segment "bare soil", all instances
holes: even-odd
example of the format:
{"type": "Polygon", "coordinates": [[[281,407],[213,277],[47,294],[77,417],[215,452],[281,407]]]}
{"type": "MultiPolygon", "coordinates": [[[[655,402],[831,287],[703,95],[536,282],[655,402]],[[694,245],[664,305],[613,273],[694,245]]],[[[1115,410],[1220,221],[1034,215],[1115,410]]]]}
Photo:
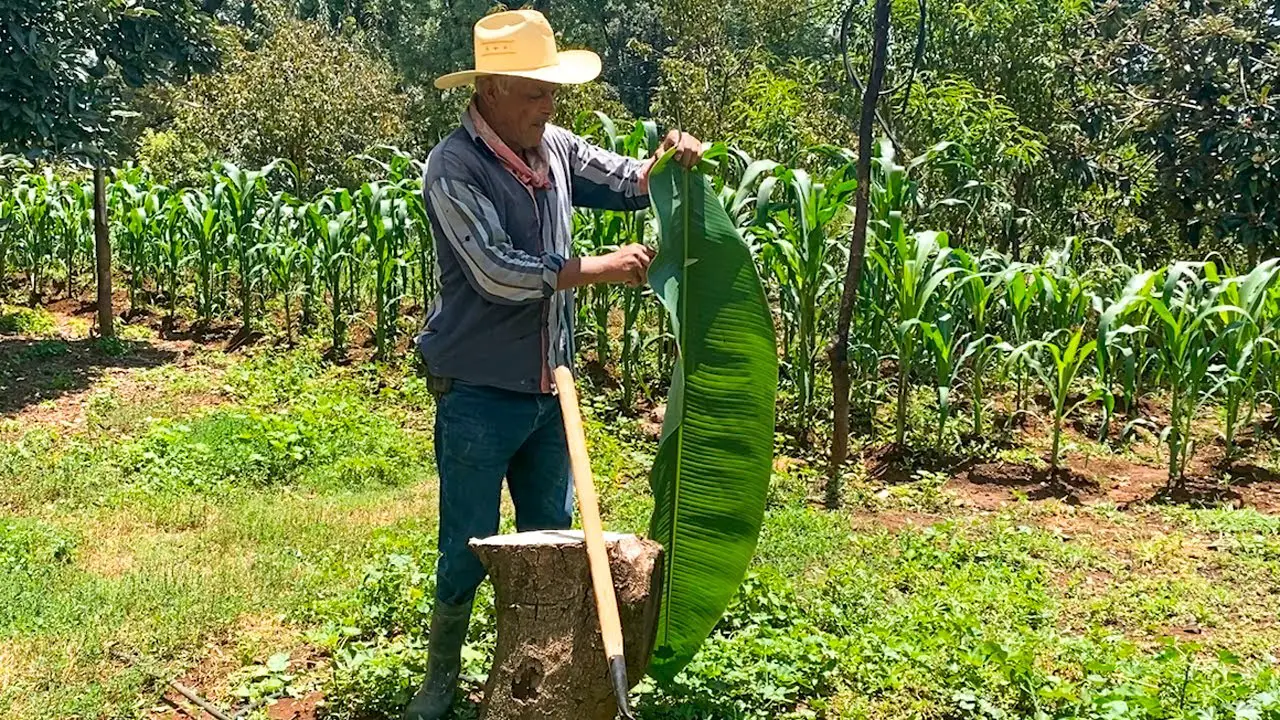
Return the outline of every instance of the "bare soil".
{"type": "MultiPolygon", "coordinates": [[[[185,349],[166,342],[146,343],[129,343],[129,351],[119,357],[106,354],[88,339],[54,339],[36,340],[11,337],[0,337],[0,414],[26,420],[20,413],[48,400],[57,400],[69,397],[74,400],[104,380],[124,375],[134,370],[156,367],[165,364],[183,364],[185,349]]],[[[60,419],[60,414],[54,410],[46,419],[54,421],[60,419]]]]}
{"type": "MultiPolygon", "coordinates": [[[[229,716],[238,717],[250,707],[231,696],[230,678],[243,666],[237,656],[236,643],[250,636],[263,646],[277,648],[291,648],[288,672],[296,676],[313,676],[323,670],[326,659],[322,651],[302,642],[297,632],[267,617],[244,617],[235,627],[208,643],[199,661],[177,681],[229,716]]],[[[319,692],[309,692],[299,697],[280,698],[266,702],[267,717],[282,720],[316,720],[323,705],[324,695],[319,692]]],[[[163,705],[151,709],[146,715],[146,720],[212,720],[212,716],[169,685],[159,698],[163,705]]]]}
{"type": "Polygon", "coordinates": [[[322,693],[314,691],[300,698],[285,698],[277,701],[268,707],[267,714],[269,720],[314,720],[319,717],[319,709],[324,698],[322,693]]]}
{"type": "Polygon", "coordinates": [[[946,485],[946,489],[961,499],[966,505],[986,509],[995,509],[1020,497],[1035,500],[1056,499],[1070,505],[1083,505],[1085,499],[1097,495],[1099,489],[1096,482],[1067,468],[1060,468],[1055,471],[1034,468],[1028,465],[999,462],[978,464],[957,474],[946,485]]]}

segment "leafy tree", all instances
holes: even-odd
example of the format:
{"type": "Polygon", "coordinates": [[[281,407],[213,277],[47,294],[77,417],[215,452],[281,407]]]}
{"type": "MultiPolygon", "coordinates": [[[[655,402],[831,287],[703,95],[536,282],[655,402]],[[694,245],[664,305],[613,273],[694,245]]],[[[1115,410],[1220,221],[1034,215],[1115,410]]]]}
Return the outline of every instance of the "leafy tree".
{"type": "Polygon", "coordinates": [[[1128,0],[1103,6],[1091,20],[1088,40],[1081,55],[1080,72],[1089,79],[1088,127],[1104,148],[1133,148],[1154,170],[1154,197],[1143,204],[1147,217],[1172,219],[1181,239],[1195,248],[1207,237],[1226,241],[1247,253],[1250,261],[1280,252],[1280,106],[1273,94],[1280,85],[1280,7],[1272,0],[1128,0]]]}
{"type": "Polygon", "coordinates": [[[112,134],[123,111],[124,96],[129,88],[206,69],[216,61],[217,53],[209,34],[211,19],[191,0],[0,0],[0,46],[5,58],[0,64],[0,152],[92,158],[99,164],[95,175],[96,241],[100,332],[104,337],[113,334],[110,286],[110,249],[105,220],[105,184],[100,163],[112,147],[112,134]]]}
{"type": "Polygon", "coordinates": [[[904,109],[897,115],[899,140],[917,153],[942,141],[956,144],[945,162],[930,163],[924,168],[925,181],[938,191],[931,200],[946,200],[945,204],[930,204],[923,209],[934,214],[934,225],[951,228],[954,246],[996,246],[1005,252],[1017,250],[1016,241],[1025,228],[1020,227],[1019,201],[1026,202],[1025,189],[1030,178],[1049,173],[1045,135],[1029,128],[1003,97],[978,88],[969,79],[954,74],[929,83],[916,83],[904,109]],[[1024,197],[1017,198],[1018,188],[1023,188],[1024,197]]]}
{"type": "Polygon", "coordinates": [[[669,42],[660,23],[654,21],[660,4],[655,0],[608,0],[589,2],[574,1],[570,2],[546,2],[548,19],[562,35],[566,46],[591,48],[601,55],[603,63],[601,83],[610,86],[631,114],[645,118],[651,114],[652,91],[660,82],[659,60],[669,42]]]}
{"type": "MultiPolygon", "coordinates": [[[[881,112],[907,158],[923,154],[940,141],[953,141],[963,151],[957,161],[932,165],[922,179],[922,193],[936,199],[968,185],[959,197],[966,205],[947,211],[937,221],[957,231],[956,243],[997,246],[1020,255],[1030,255],[1031,245],[1052,242],[1076,230],[1072,206],[1092,181],[1077,169],[1084,161],[1080,130],[1072,121],[1075,80],[1065,60],[1077,39],[1089,5],[1078,0],[953,0],[941,1],[895,0],[890,66],[881,112]],[[926,13],[921,37],[921,15],[926,13]]],[[[870,46],[870,6],[856,5],[850,46],[864,54],[870,46]]],[[[854,53],[854,72],[865,75],[865,60],[854,53]]]]}
{"type": "Polygon", "coordinates": [[[464,89],[441,94],[432,84],[436,76],[470,66],[473,53],[472,27],[477,19],[493,8],[488,0],[281,0],[275,0],[282,8],[283,14],[321,25],[353,45],[386,60],[397,76],[399,85],[407,97],[411,134],[421,144],[429,146],[457,126],[457,114],[468,96],[464,89]]]}
{"type": "Polygon", "coordinates": [[[202,170],[215,160],[226,160],[257,167],[282,157],[297,166],[305,189],[315,191],[331,185],[356,185],[362,176],[352,157],[377,144],[400,144],[406,137],[406,97],[397,91],[397,78],[391,68],[314,23],[291,20],[281,23],[257,52],[240,48],[230,51],[220,72],[196,79],[177,92],[177,114],[170,129],[144,135],[142,142],[144,161],[174,174],[178,180],[194,159],[202,170]]]}
{"type": "Polygon", "coordinates": [[[6,59],[0,65],[0,144],[5,150],[30,154],[49,153],[90,156],[108,149],[111,131],[123,107],[123,93],[147,83],[210,68],[217,58],[209,36],[210,18],[188,0],[0,0],[0,46],[6,59]]]}

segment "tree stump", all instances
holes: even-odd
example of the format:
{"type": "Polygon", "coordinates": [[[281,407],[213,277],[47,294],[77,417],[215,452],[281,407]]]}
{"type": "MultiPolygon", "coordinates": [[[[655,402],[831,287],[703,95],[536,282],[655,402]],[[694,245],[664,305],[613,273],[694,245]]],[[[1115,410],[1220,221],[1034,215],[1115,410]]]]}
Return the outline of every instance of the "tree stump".
{"type": "MultiPolygon", "coordinates": [[[[495,593],[497,643],[480,716],[482,720],[613,720],[617,710],[602,642],[583,534],[579,531],[537,531],[472,540],[470,546],[488,570],[495,593]]],[[[634,686],[645,674],[655,638],[662,579],[662,548],[658,543],[631,535],[604,533],[621,618],[629,685],[634,686]]]]}

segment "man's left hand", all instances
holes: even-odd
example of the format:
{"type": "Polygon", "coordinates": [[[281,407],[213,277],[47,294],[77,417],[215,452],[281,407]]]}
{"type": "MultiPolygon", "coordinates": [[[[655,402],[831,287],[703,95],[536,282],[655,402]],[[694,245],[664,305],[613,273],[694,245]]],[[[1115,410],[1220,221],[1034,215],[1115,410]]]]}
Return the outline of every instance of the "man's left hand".
{"type": "Polygon", "coordinates": [[[671,130],[664,138],[658,148],[656,155],[661,156],[668,150],[674,148],[675,152],[674,160],[686,169],[691,169],[700,161],[703,153],[703,143],[692,135],[678,130],[671,130]]]}
{"type": "Polygon", "coordinates": [[[702,142],[692,135],[678,130],[671,130],[660,143],[656,151],[645,164],[641,172],[640,187],[641,192],[647,194],[649,174],[657,160],[664,155],[667,150],[675,148],[675,161],[686,169],[691,169],[701,160],[704,148],[702,142]]]}

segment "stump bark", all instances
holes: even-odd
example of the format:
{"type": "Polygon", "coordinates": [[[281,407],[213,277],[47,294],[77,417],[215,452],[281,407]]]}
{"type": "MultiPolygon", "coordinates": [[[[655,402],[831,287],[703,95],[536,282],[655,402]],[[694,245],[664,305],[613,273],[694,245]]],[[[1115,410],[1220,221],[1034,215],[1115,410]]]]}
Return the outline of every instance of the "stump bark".
{"type": "MultiPolygon", "coordinates": [[[[480,716],[482,720],[611,720],[617,713],[595,605],[585,545],[581,531],[537,531],[472,540],[470,545],[487,569],[495,592],[497,643],[480,716]]],[[[662,580],[662,548],[658,543],[631,535],[604,533],[617,598],[624,639],[629,686],[634,686],[645,674],[655,639],[662,580]]]]}

